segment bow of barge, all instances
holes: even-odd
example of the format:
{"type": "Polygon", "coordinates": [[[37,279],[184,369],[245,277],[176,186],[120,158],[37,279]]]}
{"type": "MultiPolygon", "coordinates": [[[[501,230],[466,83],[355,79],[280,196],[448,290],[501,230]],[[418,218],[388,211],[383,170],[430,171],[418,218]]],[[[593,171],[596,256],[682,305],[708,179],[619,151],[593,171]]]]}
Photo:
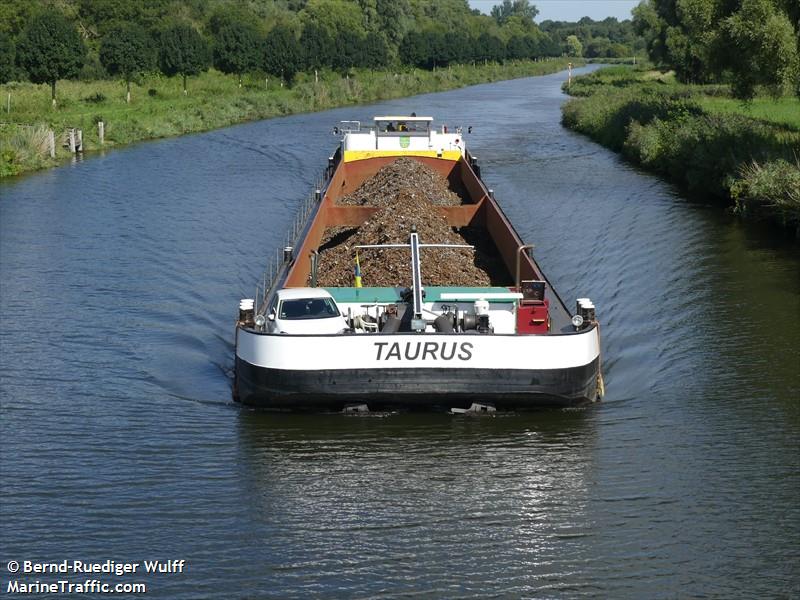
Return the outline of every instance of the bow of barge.
{"type": "Polygon", "coordinates": [[[392,408],[463,409],[477,403],[499,410],[584,404],[599,399],[602,392],[599,328],[593,304],[586,297],[578,300],[572,313],[559,297],[494,198],[481,179],[478,160],[467,151],[462,129],[434,128],[430,117],[378,116],[370,127],[349,121],[334,129],[342,137],[324,172],[319,188],[304,206],[288,243],[254,299],[242,299],[236,329],[234,399],[248,405],[277,410],[340,410],[356,404],[374,411],[392,408]],[[407,178],[441,182],[440,195],[409,192],[406,187],[419,191],[419,182],[407,178]],[[413,166],[405,171],[391,172],[404,164],[413,166]]]}

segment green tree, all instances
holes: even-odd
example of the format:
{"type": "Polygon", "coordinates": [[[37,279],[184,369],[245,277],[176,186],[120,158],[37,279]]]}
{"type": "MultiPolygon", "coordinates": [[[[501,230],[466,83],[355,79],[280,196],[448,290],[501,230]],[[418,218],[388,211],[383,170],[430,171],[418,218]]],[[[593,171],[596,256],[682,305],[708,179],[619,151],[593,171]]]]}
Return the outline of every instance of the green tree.
{"type": "Polygon", "coordinates": [[[340,0],[308,0],[301,14],[304,24],[315,23],[326,30],[334,39],[340,31],[361,32],[363,25],[363,18],[359,5],[355,2],[344,2],[340,0]]]}
{"type": "Polygon", "coordinates": [[[102,40],[99,55],[101,63],[110,74],[122,76],[126,84],[126,101],[130,103],[130,84],[132,80],[145,72],[154,68],[156,60],[156,56],[153,46],[153,40],[142,27],[134,23],[118,23],[115,29],[110,30],[102,40]]]}
{"type": "Polygon", "coordinates": [[[435,69],[436,67],[447,66],[450,61],[450,54],[445,37],[444,33],[437,31],[427,31],[428,41],[429,53],[425,62],[425,67],[429,69],[435,69]]]}
{"type": "Polygon", "coordinates": [[[506,54],[509,59],[517,60],[529,58],[529,48],[524,36],[515,35],[509,39],[506,45],[506,54]]]}
{"type": "Polygon", "coordinates": [[[529,0],[503,0],[502,4],[494,6],[491,10],[491,15],[499,25],[504,25],[507,20],[513,16],[519,16],[532,23],[539,12],[535,5],[529,4],[529,0]]]}
{"type": "Polygon", "coordinates": [[[505,45],[501,39],[494,35],[488,32],[483,32],[478,37],[475,43],[476,52],[475,56],[478,60],[489,61],[502,61],[505,56],[505,45]]]}
{"type": "Polygon", "coordinates": [[[568,35],[565,41],[564,48],[568,56],[573,56],[578,57],[582,56],[583,51],[583,47],[580,41],[576,35],[568,35]]]}
{"type": "MultiPolygon", "coordinates": [[[[550,34],[562,47],[568,35],[575,35],[583,46],[584,55],[588,57],[617,55],[624,56],[630,56],[634,47],[644,50],[645,40],[634,29],[634,25],[629,19],[621,22],[611,16],[601,21],[595,21],[588,17],[583,17],[577,23],[545,20],[539,26],[541,30],[550,34]],[[620,50],[620,45],[626,46],[620,50]]],[[[633,10],[636,14],[649,8],[646,0],[633,10]]],[[[658,14],[653,10],[652,15],[658,20],[658,14]]],[[[660,41],[664,42],[664,35],[660,41]]]]}
{"type": "Polygon", "coordinates": [[[136,23],[148,30],[156,26],[177,9],[173,0],[150,0],[142,1],[120,0],[71,0],[60,4],[70,4],[76,6],[77,10],[76,21],[80,23],[84,30],[90,37],[105,36],[120,22],[129,22],[136,23]]]}
{"type": "Polygon", "coordinates": [[[405,36],[399,50],[399,55],[402,62],[409,65],[424,68],[427,66],[427,62],[431,53],[429,38],[427,34],[416,30],[411,30],[405,36]]]}
{"type": "Polygon", "coordinates": [[[541,55],[544,56],[555,57],[561,55],[561,47],[557,40],[551,35],[547,35],[541,42],[540,49],[541,55]]]}
{"type": "Polygon", "coordinates": [[[0,30],[12,36],[12,38],[21,32],[30,19],[32,13],[36,11],[36,6],[28,0],[4,0],[0,5],[0,30]]]}
{"type": "Polygon", "coordinates": [[[469,60],[471,55],[471,49],[469,46],[468,36],[466,32],[462,31],[448,31],[441,39],[442,47],[439,52],[443,59],[442,64],[453,64],[465,62],[469,60]]]}
{"type": "Polygon", "coordinates": [[[634,11],[634,27],[645,38],[648,54],[655,63],[675,69],[678,78],[682,81],[698,83],[713,80],[729,81],[735,96],[744,99],[752,98],[758,86],[766,86],[776,95],[800,88],[800,36],[791,16],[800,13],[796,6],[783,0],[738,0],[734,2],[719,0],[644,0],[634,11]]]}
{"type": "Polygon", "coordinates": [[[9,35],[0,31],[0,83],[4,83],[15,79],[16,74],[15,65],[15,60],[16,50],[13,41],[9,35]]]}
{"type": "Polygon", "coordinates": [[[410,5],[408,0],[377,0],[376,5],[376,9],[380,25],[380,29],[387,37],[390,44],[396,47],[400,46],[406,33],[410,30],[414,23],[410,5]]]}
{"type": "Polygon", "coordinates": [[[668,54],[666,43],[666,22],[659,14],[654,3],[649,0],[643,0],[639,5],[633,8],[633,26],[637,34],[645,40],[645,46],[648,56],[655,64],[662,65],[666,63],[668,54]]]}
{"type": "Polygon", "coordinates": [[[800,56],[798,52],[797,32],[786,14],[769,0],[742,0],[740,8],[722,21],[719,39],[720,56],[723,67],[730,69],[732,74],[731,85],[735,96],[745,99],[753,98],[757,85],[765,85],[776,96],[798,89],[800,78],[800,56]]]}
{"type": "Polygon", "coordinates": [[[263,63],[265,69],[268,73],[282,78],[291,83],[295,75],[303,67],[303,52],[293,31],[288,27],[280,25],[273,28],[267,35],[264,46],[263,63]]]}
{"type": "Polygon", "coordinates": [[[256,69],[260,66],[263,42],[256,28],[252,24],[232,19],[225,19],[219,23],[214,32],[213,61],[216,68],[225,73],[238,75],[239,81],[239,87],[241,87],[243,73],[250,72],[256,69]]]}
{"type": "Polygon", "coordinates": [[[300,38],[300,45],[303,50],[303,63],[306,69],[311,70],[331,66],[332,62],[333,39],[325,29],[313,23],[308,23],[303,29],[300,38]]]}
{"type": "Polygon", "coordinates": [[[354,31],[344,30],[340,30],[334,38],[334,51],[332,59],[332,67],[336,70],[343,74],[348,72],[352,67],[363,65],[366,61],[364,54],[365,49],[363,40],[364,38],[354,31]]]}
{"type": "Polygon", "coordinates": [[[611,43],[609,39],[604,37],[598,37],[590,39],[585,47],[584,54],[587,58],[608,57],[611,46],[611,43]]]}
{"type": "Polygon", "coordinates": [[[501,33],[507,40],[515,36],[522,36],[531,34],[538,29],[538,28],[534,22],[518,15],[512,15],[506,19],[501,28],[501,33]]]}
{"type": "Polygon", "coordinates": [[[675,3],[674,24],[667,27],[665,42],[677,77],[683,81],[697,83],[709,82],[713,75],[712,55],[718,33],[719,5],[718,0],[679,0],[675,3]]]}
{"type": "Polygon", "coordinates": [[[377,9],[377,0],[356,0],[360,9],[362,17],[362,26],[365,32],[378,32],[380,28],[380,20],[377,9]]]}
{"type": "Polygon", "coordinates": [[[542,43],[549,38],[539,30],[538,30],[530,35],[524,36],[523,40],[527,49],[527,51],[524,58],[531,59],[543,56],[542,43]]]}
{"type": "Polygon", "coordinates": [[[467,0],[441,0],[422,2],[417,1],[421,13],[416,18],[418,28],[432,28],[443,31],[449,31],[467,28],[471,25],[476,25],[481,31],[486,29],[486,23],[489,19],[482,17],[475,18],[470,9],[467,0]]]}
{"type": "Polygon", "coordinates": [[[387,41],[381,33],[371,32],[364,37],[362,44],[362,58],[360,66],[371,69],[378,69],[387,65],[389,61],[389,51],[387,41]]]}
{"type": "Polygon", "coordinates": [[[208,44],[202,36],[190,25],[179,23],[168,27],[160,32],[159,39],[159,47],[160,61],[162,72],[169,76],[178,74],[182,75],[184,95],[187,93],[187,77],[196,75],[208,69],[210,61],[210,53],[208,44]]]}
{"type": "Polygon", "coordinates": [[[52,105],[56,106],[56,82],[60,79],[77,77],[85,60],[86,50],[83,42],[75,28],[61,13],[51,11],[41,13],[31,19],[23,31],[17,45],[17,57],[20,65],[27,73],[33,83],[49,83],[51,88],[52,105]]]}

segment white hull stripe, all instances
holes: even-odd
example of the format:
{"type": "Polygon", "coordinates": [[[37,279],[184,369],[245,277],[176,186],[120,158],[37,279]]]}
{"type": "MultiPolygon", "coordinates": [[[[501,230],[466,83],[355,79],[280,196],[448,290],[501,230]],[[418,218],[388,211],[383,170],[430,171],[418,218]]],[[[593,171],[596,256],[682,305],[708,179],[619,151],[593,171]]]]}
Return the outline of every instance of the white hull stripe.
{"type": "Polygon", "coordinates": [[[527,335],[511,336],[456,334],[398,334],[388,335],[362,334],[325,336],[259,335],[240,328],[238,332],[236,355],[252,365],[273,369],[300,371],[397,368],[510,369],[532,370],[545,369],[562,369],[583,366],[595,360],[599,354],[597,329],[574,335],[527,335]]]}

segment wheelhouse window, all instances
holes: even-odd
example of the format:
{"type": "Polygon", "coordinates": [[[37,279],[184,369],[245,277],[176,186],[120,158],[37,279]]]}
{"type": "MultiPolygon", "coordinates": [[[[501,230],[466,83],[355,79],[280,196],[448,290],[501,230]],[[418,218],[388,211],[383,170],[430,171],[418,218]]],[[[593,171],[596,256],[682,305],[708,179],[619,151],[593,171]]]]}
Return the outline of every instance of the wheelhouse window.
{"type": "Polygon", "coordinates": [[[376,120],[375,125],[378,136],[428,136],[430,132],[430,121],[418,120],[411,118],[398,118],[390,120],[376,120]]]}
{"type": "Polygon", "coordinates": [[[319,319],[336,317],[340,315],[337,307],[331,298],[308,298],[306,299],[294,299],[282,301],[280,305],[279,318],[285,320],[319,319]]]}

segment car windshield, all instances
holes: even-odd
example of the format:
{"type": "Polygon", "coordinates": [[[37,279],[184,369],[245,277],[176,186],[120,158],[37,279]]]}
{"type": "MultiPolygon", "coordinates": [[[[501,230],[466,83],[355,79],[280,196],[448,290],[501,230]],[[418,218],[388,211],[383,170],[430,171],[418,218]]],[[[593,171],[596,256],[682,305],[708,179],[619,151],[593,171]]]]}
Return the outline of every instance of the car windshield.
{"type": "Polygon", "coordinates": [[[331,298],[306,298],[300,299],[284,300],[280,306],[279,318],[285,320],[315,319],[336,317],[340,314],[335,304],[331,298]]]}

